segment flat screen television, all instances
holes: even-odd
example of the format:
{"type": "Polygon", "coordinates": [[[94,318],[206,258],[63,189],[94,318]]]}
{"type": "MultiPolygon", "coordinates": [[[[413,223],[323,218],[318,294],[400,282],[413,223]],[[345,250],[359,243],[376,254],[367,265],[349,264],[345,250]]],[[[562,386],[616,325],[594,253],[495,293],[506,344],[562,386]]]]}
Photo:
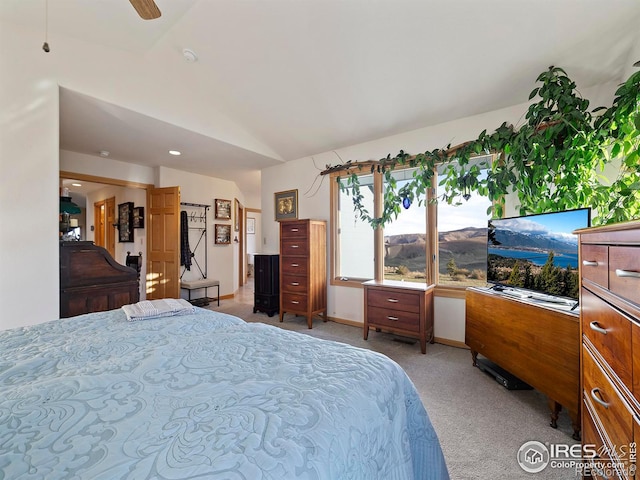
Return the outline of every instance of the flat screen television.
{"type": "Polygon", "coordinates": [[[564,299],[577,301],[579,294],[578,251],[578,237],[572,233],[576,229],[590,227],[590,208],[488,220],[487,281],[492,284],[494,289],[517,293],[517,296],[530,296],[535,298],[535,294],[545,295],[541,299],[564,299]]]}

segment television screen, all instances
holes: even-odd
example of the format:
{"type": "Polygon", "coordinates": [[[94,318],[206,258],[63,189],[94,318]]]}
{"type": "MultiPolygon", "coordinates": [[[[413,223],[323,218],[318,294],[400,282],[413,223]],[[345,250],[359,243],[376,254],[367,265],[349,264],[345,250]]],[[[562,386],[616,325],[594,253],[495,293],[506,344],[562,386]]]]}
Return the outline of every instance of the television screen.
{"type": "Polygon", "coordinates": [[[579,295],[578,250],[578,237],[571,232],[577,229],[590,226],[590,208],[489,220],[488,226],[487,281],[500,286],[517,288],[549,295],[577,300],[579,295]]]}

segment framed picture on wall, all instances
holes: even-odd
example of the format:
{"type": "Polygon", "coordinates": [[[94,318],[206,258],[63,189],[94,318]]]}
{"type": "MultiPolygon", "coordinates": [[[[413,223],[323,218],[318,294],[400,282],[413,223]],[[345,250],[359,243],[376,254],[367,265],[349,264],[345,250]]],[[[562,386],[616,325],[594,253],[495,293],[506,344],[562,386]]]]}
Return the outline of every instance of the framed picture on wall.
{"type": "Polygon", "coordinates": [[[234,201],[234,229],[235,231],[239,231],[240,227],[240,206],[239,202],[237,198],[235,198],[234,201]]]}
{"type": "Polygon", "coordinates": [[[275,206],[275,219],[276,221],[292,219],[298,219],[298,189],[293,190],[278,192],[274,194],[275,206]]]}
{"type": "Polygon", "coordinates": [[[246,233],[249,234],[255,234],[255,218],[251,217],[247,217],[246,222],[246,233]]]}
{"type": "Polygon", "coordinates": [[[133,225],[133,212],[134,206],[133,202],[126,202],[118,205],[118,238],[119,242],[134,242],[133,225]]]}
{"type": "Polygon", "coordinates": [[[231,240],[231,225],[219,224],[215,224],[215,244],[230,244],[231,240]]]}
{"type": "Polygon", "coordinates": [[[231,220],[231,201],[222,199],[215,199],[215,219],[231,220]]]}
{"type": "Polygon", "coordinates": [[[144,207],[136,207],[134,208],[133,209],[133,228],[144,228],[144,207]]]}

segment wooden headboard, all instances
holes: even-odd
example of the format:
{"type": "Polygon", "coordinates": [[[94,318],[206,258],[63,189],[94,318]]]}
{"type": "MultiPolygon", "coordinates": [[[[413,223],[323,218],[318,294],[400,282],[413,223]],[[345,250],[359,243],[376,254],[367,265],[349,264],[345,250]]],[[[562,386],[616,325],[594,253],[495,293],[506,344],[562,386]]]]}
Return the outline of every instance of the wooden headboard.
{"type": "Polygon", "coordinates": [[[60,317],[63,318],[82,314],[119,308],[123,305],[139,301],[139,282],[136,270],[117,263],[106,249],[97,246],[90,242],[69,241],[71,242],[60,242],[60,317]]]}

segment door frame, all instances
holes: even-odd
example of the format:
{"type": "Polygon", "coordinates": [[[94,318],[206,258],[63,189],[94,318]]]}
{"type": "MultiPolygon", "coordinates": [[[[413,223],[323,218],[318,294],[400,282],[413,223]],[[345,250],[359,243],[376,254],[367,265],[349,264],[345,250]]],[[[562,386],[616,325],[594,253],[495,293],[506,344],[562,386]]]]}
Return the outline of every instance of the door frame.
{"type": "MultiPolygon", "coordinates": [[[[145,190],[145,196],[146,198],[146,193],[149,188],[156,188],[154,184],[150,184],[117,179],[73,172],[60,170],[59,175],[59,179],[72,179],[82,181],[122,187],[129,188],[135,188],[145,190]]],[[[145,278],[143,287],[146,292],[146,280],[145,278]]],[[[148,247],[149,237],[147,234],[147,249],[148,247]]],[[[114,234],[114,240],[115,238],[115,232],[114,234]]]]}

